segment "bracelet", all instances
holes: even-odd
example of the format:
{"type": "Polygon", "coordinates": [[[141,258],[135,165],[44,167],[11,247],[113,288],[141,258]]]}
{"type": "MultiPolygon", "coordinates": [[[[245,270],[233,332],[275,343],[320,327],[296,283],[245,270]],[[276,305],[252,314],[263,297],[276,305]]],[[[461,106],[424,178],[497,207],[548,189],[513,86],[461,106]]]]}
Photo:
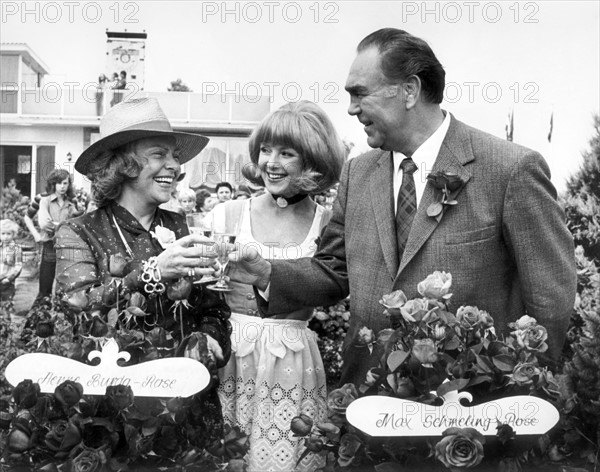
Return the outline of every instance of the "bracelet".
{"type": "Polygon", "coordinates": [[[143,261],[143,268],[141,276],[141,280],[145,283],[144,288],[145,292],[151,295],[156,293],[159,294],[165,292],[165,285],[161,281],[161,274],[157,264],[157,257],[150,257],[147,261],[143,261]]]}

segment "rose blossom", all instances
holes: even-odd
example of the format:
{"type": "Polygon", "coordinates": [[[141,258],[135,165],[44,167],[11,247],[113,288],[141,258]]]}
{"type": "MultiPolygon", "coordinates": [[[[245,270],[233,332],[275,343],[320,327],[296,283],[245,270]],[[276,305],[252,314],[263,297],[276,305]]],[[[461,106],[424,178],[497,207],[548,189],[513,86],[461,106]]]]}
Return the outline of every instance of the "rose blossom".
{"type": "Polygon", "coordinates": [[[414,344],[412,348],[412,354],[423,366],[427,367],[431,367],[432,363],[437,361],[438,357],[438,353],[434,341],[428,338],[424,339],[415,339],[414,344]]]}
{"type": "Polygon", "coordinates": [[[167,297],[172,300],[183,300],[187,299],[190,295],[193,286],[190,278],[181,278],[176,281],[168,285],[167,290],[167,297]]]}
{"type": "Polygon", "coordinates": [[[7,446],[8,450],[14,453],[24,452],[32,446],[32,432],[26,421],[25,421],[18,418],[12,422],[12,427],[8,435],[7,442],[7,446]]]}
{"type": "Polygon", "coordinates": [[[424,297],[428,298],[437,299],[441,298],[447,295],[452,283],[452,275],[449,273],[436,271],[432,274],[428,275],[426,279],[418,283],[417,288],[418,292],[424,297]]]}
{"type": "Polygon", "coordinates": [[[82,452],[73,459],[72,464],[72,472],[101,472],[103,465],[106,461],[106,457],[102,451],[89,448],[85,448],[82,452]]]}
{"type": "Polygon", "coordinates": [[[460,325],[465,329],[469,330],[477,328],[478,324],[480,320],[480,311],[477,307],[467,306],[462,306],[458,308],[456,313],[456,317],[460,325]]]}
{"type": "Polygon", "coordinates": [[[134,396],[131,387],[123,385],[116,385],[112,386],[107,386],[105,396],[111,400],[113,405],[119,410],[125,409],[132,405],[134,400],[134,396]]]}
{"type": "Polygon", "coordinates": [[[313,421],[307,414],[302,414],[293,418],[292,418],[290,427],[295,436],[299,436],[302,437],[307,435],[311,432],[313,425],[313,421]]]}
{"type": "Polygon", "coordinates": [[[150,231],[150,233],[154,238],[158,240],[164,250],[165,249],[175,242],[176,238],[175,233],[171,230],[159,225],[155,227],[154,231],[150,231]]]}
{"type": "Polygon", "coordinates": [[[134,306],[139,308],[145,311],[146,307],[147,301],[144,295],[139,292],[133,292],[128,303],[128,306],[134,306]]]}
{"type": "Polygon", "coordinates": [[[362,443],[357,435],[351,433],[347,433],[341,437],[340,444],[338,452],[338,462],[341,467],[347,467],[351,465],[354,460],[356,455],[360,448],[362,443]]]}
{"type": "Polygon", "coordinates": [[[423,312],[426,312],[428,308],[428,304],[426,300],[422,299],[413,299],[406,302],[403,307],[400,308],[400,311],[404,319],[408,321],[414,322],[416,321],[415,316],[423,312]]]}
{"type": "Polygon", "coordinates": [[[537,324],[537,320],[531,316],[525,315],[521,317],[515,322],[508,325],[517,329],[524,329],[532,325],[533,325],[537,324]]]}
{"type": "Polygon", "coordinates": [[[516,339],[519,346],[529,351],[536,351],[542,353],[548,349],[548,346],[545,342],[548,336],[546,328],[540,325],[534,324],[536,325],[530,325],[523,329],[520,329],[511,333],[516,339]]]}
{"type": "Polygon", "coordinates": [[[40,393],[40,387],[37,383],[33,383],[32,379],[27,379],[22,381],[14,388],[13,393],[13,398],[15,402],[19,409],[27,409],[32,407],[36,405],[38,397],[40,393]]]}
{"type": "Polygon", "coordinates": [[[441,462],[449,469],[460,468],[468,468],[477,466],[482,460],[484,456],[483,444],[485,444],[485,439],[482,434],[472,428],[450,428],[442,433],[442,438],[435,446],[435,458],[441,462]]]}
{"type": "Polygon", "coordinates": [[[374,340],[374,331],[366,327],[362,327],[358,332],[357,337],[357,343],[362,345],[366,345],[372,343],[374,340]]]}
{"type": "Polygon", "coordinates": [[[123,277],[125,269],[127,265],[127,260],[120,254],[111,254],[109,260],[109,273],[114,277],[123,277]]]}
{"type": "Polygon", "coordinates": [[[82,438],[82,434],[80,430],[76,425],[69,421],[59,420],[51,424],[50,429],[45,437],[45,443],[46,447],[54,452],[55,458],[60,459],[66,458],[71,450],[78,444],[79,444],[82,438]]]}
{"type": "Polygon", "coordinates": [[[65,407],[70,407],[76,405],[81,400],[83,393],[83,386],[76,382],[70,380],[66,380],[56,387],[54,394],[54,396],[59,403],[65,407]]]}
{"type": "Polygon", "coordinates": [[[49,320],[44,320],[42,321],[38,321],[36,325],[35,331],[37,336],[41,338],[48,338],[54,334],[54,323],[49,320]]]}
{"type": "Polygon", "coordinates": [[[316,436],[310,436],[309,438],[305,439],[305,447],[310,451],[316,453],[320,452],[323,448],[324,444],[324,442],[320,437],[316,436]]]}
{"type": "Polygon", "coordinates": [[[533,363],[520,363],[515,366],[510,377],[517,385],[522,386],[529,385],[533,383],[533,377],[539,375],[541,371],[538,366],[533,363]]]}
{"type": "Polygon", "coordinates": [[[348,383],[339,388],[334,390],[329,393],[327,401],[329,408],[337,413],[344,413],[351,402],[355,400],[358,396],[358,394],[355,385],[350,383],[348,383]]]}
{"type": "Polygon", "coordinates": [[[397,290],[391,293],[383,295],[379,303],[386,307],[388,309],[400,308],[402,306],[407,302],[407,298],[402,290],[397,290]]]}

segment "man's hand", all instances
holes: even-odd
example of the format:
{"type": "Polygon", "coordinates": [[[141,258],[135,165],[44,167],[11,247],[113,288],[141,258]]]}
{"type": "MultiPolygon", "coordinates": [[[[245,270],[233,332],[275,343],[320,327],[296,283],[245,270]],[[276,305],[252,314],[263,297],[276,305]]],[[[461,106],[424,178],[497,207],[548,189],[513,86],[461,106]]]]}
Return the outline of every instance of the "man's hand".
{"type": "Polygon", "coordinates": [[[232,252],[229,256],[230,262],[226,271],[228,276],[233,280],[239,282],[256,286],[260,290],[265,290],[269,284],[271,275],[271,264],[261,256],[255,246],[249,245],[246,247],[242,246],[238,251],[232,252]]]}

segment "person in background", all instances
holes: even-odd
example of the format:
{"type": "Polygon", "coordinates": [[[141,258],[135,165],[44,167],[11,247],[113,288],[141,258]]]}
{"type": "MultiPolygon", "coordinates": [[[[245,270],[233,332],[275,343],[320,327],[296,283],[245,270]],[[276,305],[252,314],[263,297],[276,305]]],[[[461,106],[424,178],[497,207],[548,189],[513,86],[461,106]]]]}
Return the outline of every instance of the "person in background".
{"type": "Polygon", "coordinates": [[[180,207],[184,215],[187,214],[194,213],[196,210],[196,194],[193,190],[188,187],[184,187],[178,191],[177,196],[180,207]]]}
{"type": "MultiPolygon", "coordinates": [[[[313,471],[324,465],[319,455],[311,454],[298,463],[304,449],[304,441],[292,437],[289,430],[289,418],[302,414],[308,415],[317,423],[325,420],[327,391],[323,364],[314,333],[307,327],[313,308],[299,308],[267,319],[259,318],[253,286],[232,282],[233,291],[226,293],[225,298],[232,311],[232,349],[235,353],[220,373],[221,383],[219,391],[226,421],[250,434],[249,471],[313,471]]],[[[236,241],[241,247],[256,247],[269,261],[311,256],[317,248],[317,241],[331,214],[308,197],[309,193],[325,191],[337,182],[345,159],[345,151],[333,125],[323,110],[311,101],[301,101],[285,105],[264,119],[251,136],[249,146],[252,165],[244,167],[244,176],[252,183],[266,187],[266,194],[246,200],[234,200],[217,205],[207,219],[229,213],[240,221],[240,230],[236,241]]]]}
{"type": "Polygon", "coordinates": [[[20,275],[22,268],[22,251],[20,245],[17,244],[15,240],[18,234],[19,228],[17,223],[9,219],[2,219],[0,222],[0,301],[12,301],[15,294],[15,279],[20,275]]]}
{"type": "Polygon", "coordinates": [[[113,75],[113,82],[112,86],[113,92],[113,97],[111,103],[111,107],[122,101],[124,97],[124,90],[126,89],[127,83],[126,79],[127,75],[126,71],[121,71],[119,76],[116,72],[113,75]]]}
{"type": "Polygon", "coordinates": [[[29,231],[33,237],[36,243],[41,243],[42,239],[41,234],[35,226],[33,219],[39,211],[39,206],[41,201],[44,197],[48,196],[48,193],[44,192],[40,194],[37,194],[34,198],[30,203],[24,216],[24,221],[29,231]]]}
{"type": "Polygon", "coordinates": [[[104,108],[105,90],[109,87],[108,80],[105,74],[100,74],[98,79],[98,83],[96,93],[96,108],[97,116],[102,116],[104,112],[104,108]]]}
{"type": "Polygon", "coordinates": [[[235,193],[234,199],[237,200],[243,199],[247,199],[251,198],[251,193],[249,188],[245,185],[241,184],[242,185],[239,185],[235,193]]]}
{"type": "Polygon", "coordinates": [[[72,201],[75,197],[70,174],[66,169],[55,169],[49,174],[46,185],[47,196],[42,198],[39,203],[38,222],[40,229],[40,240],[42,244],[42,252],[39,276],[39,291],[33,305],[38,305],[42,298],[51,296],[56,270],[56,252],[54,246],[55,232],[59,224],[74,216],[78,216],[82,213],[72,201]]]}
{"type": "Polygon", "coordinates": [[[233,193],[233,188],[231,184],[227,182],[221,182],[216,185],[216,192],[218,203],[222,203],[231,200],[233,193]]]}

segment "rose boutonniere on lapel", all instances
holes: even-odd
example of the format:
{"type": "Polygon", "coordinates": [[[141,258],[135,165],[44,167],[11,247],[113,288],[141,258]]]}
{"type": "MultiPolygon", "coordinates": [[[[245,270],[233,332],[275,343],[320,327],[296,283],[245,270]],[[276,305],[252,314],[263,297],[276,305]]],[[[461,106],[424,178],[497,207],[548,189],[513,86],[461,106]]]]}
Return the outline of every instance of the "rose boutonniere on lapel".
{"type": "Polygon", "coordinates": [[[455,192],[464,184],[463,180],[456,174],[444,172],[434,172],[427,175],[427,179],[436,189],[441,190],[441,199],[429,205],[427,209],[428,216],[435,218],[440,221],[445,206],[455,205],[458,203],[454,198],[456,194],[455,192]]]}
{"type": "Polygon", "coordinates": [[[150,231],[150,233],[161,245],[165,249],[175,242],[176,238],[175,233],[171,230],[162,226],[157,225],[154,231],[150,231]]]}

